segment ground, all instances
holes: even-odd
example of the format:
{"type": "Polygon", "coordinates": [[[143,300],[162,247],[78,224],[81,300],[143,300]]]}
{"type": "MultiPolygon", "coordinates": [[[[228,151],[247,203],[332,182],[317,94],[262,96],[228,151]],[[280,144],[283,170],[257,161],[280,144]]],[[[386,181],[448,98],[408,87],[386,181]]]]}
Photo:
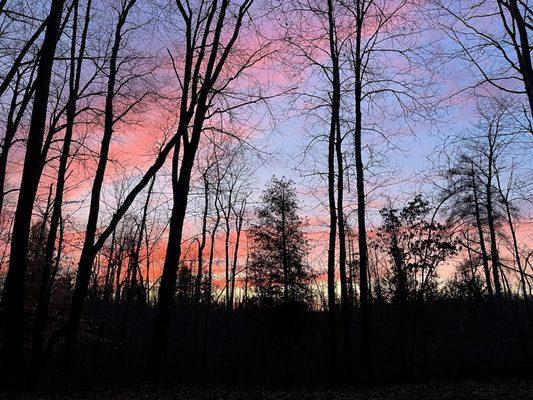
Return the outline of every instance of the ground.
{"type": "Polygon", "coordinates": [[[70,390],[62,392],[38,392],[15,395],[0,395],[0,398],[19,400],[165,400],[195,400],[199,399],[218,400],[361,400],[455,400],[500,399],[504,400],[527,399],[533,399],[533,379],[499,379],[490,381],[472,381],[438,382],[410,385],[393,385],[384,387],[368,389],[353,389],[331,390],[325,389],[312,391],[298,390],[291,390],[279,391],[275,390],[220,388],[198,389],[154,388],[147,385],[139,385],[126,388],[70,390]]]}

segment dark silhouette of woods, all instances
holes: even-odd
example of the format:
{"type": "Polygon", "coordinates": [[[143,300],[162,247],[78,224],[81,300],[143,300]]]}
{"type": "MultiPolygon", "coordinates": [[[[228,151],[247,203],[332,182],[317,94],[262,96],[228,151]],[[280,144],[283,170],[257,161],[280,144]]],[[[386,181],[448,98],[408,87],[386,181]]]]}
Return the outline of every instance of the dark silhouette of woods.
{"type": "Polygon", "coordinates": [[[99,382],[177,382],[182,385],[223,385],[317,387],[527,373],[533,365],[532,326],[533,241],[531,237],[533,80],[531,62],[531,8],[526,1],[306,0],[50,0],[39,2],[0,0],[0,387],[17,389],[99,382]]]}

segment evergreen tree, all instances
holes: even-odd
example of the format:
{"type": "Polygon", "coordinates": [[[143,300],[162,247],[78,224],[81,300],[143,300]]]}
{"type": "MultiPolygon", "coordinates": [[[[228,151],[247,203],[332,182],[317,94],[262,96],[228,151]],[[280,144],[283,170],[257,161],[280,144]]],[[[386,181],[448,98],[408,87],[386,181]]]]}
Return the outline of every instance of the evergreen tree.
{"type": "Polygon", "coordinates": [[[308,284],[312,276],[310,268],[306,261],[309,250],[309,246],[303,232],[304,222],[298,214],[299,206],[293,182],[289,180],[272,178],[261,198],[261,204],[256,212],[257,220],[250,229],[251,249],[249,269],[250,281],[256,292],[258,301],[263,305],[269,305],[295,303],[309,303],[311,299],[311,291],[308,284]]]}

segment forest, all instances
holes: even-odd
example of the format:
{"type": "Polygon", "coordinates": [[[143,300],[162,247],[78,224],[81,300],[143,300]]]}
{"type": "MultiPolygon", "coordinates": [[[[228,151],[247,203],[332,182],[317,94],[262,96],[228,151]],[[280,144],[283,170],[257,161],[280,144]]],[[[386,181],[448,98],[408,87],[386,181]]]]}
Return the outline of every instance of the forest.
{"type": "Polygon", "coordinates": [[[533,7],[530,0],[0,0],[0,391],[83,385],[173,384],[182,387],[296,388],[347,387],[531,376],[533,368],[533,7]]]}

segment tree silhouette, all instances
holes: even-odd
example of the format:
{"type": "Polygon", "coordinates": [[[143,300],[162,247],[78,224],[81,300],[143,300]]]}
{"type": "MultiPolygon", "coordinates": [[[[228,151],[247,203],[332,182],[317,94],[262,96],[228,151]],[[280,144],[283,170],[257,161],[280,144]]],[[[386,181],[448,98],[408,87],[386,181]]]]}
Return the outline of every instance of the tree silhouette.
{"type": "Polygon", "coordinates": [[[430,293],[435,286],[436,271],[438,266],[456,252],[456,243],[446,226],[435,221],[429,202],[420,195],[418,195],[399,211],[391,206],[384,207],[380,211],[383,218],[383,225],[379,231],[379,244],[390,257],[393,266],[388,279],[388,283],[394,299],[401,305],[412,299],[422,299],[430,293]]]}
{"type": "Polygon", "coordinates": [[[258,300],[262,305],[275,305],[281,303],[309,303],[311,296],[308,284],[311,278],[310,266],[306,263],[309,247],[303,232],[304,222],[298,214],[299,206],[293,182],[289,180],[273,178],[269,183],[261,198],[262,203],[256,212],[258,221],[252,225],[249,234],[252,242],[251,246],[249,266],[250,282],[255,289],[258,300]]]}

